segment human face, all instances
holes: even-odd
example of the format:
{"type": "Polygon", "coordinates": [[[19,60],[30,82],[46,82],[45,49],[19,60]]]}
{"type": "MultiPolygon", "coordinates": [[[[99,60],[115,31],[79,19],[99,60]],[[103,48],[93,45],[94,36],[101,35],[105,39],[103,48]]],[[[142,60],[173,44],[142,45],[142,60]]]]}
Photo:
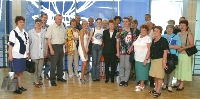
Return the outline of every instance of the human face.
{"type": "Polygon", "coordinates": [[[137,24],[134,22],[132,22],[132,26],[135,30],[136,29],[138,24],[137,24]]]}
{"type": "Polygon", "coordinates": [[[146,22],[151,20],[150,17],[151,16],[145,15],[145,20],[146,22]]]}
{"type": "Polygon", "coordinates": [[[43,23],[45,23],[46,25],[48,17],[49,16],[43,15],[41,19],[42,19],[43,23]]]}
{"type": "Polygon", "coordinates": [[[76,22],[75,21],[70,23],[72,24],[71,25],[70,24],[71,28],[76,28],[76,22]]]}
{"type": "Polygon", "coordinates": [[[102,27],[106,28],[108,24],[107,21],[103,21],[102,23],[102,27]]]}
{"type": "Polygon", "coordinates": [[[80,23],[81,17],[80,16],[76,16],[75,19],[77,22],[78,23],[80,23]]]}
{"type": "Polygon", "coordinates": [[[36,22],[35,24],[35,28],[41,29],[42,25],[42,22],[36,22]]]}
{"type": "Polygon", "coordinates": [[[93,26],[94,22],[94,20],[93,19],[89,19],[88,22],[89,22],[89,26],[93,26]]]}
{"type": "Polygon", "coordinates": [[[130,25],[130,23],[128,19],[123,19],[123,26],[125,27],[129,27],[130,25]]]}
{"type": "Polygon", "coordinates": [[[153,33],[155,38],[161,36],[160,30],[156,28],[155,27],[153,33]]]}
{"type": "Polygon", "coordinates": [[[139,31],[141,31],[140,35],[144,37],[145,36],[146,36],[148,31],[144,28],[140,28],[142,29],[139,31]]]}
{"type": "Polygon", "coordinates": [[[150,22],[148,22],[146,23],[150,30],[153,28],[153,24],[150,22]]]}
{"type": "Polygon", "coordinates": [[[171,27],[167,28],[167,34],[170,35],[173,33],[173,28],[169,28],[171,27]]]}
{"type": "Polygon", "coordinates": [[[96,23],[97,27],[101,27],[102,21],[101,20],[97,20],[96,23]]]}
{"type": "Polygon", "coordinates": [[[86,21],[85,20],[82,24],[83,29],[87,29],[88,27],[88,22],[86,21]]]}
{"type": "Polygon", "coordinates": [[[109,28],[110,30],[114,30],[114,23],[109,23],[109,28]]]}
{"type": "Polygon", "coordinates": [[[120,19],[116,19],[115,22],[116,24],[120,24],[120,19]]]}
{"type": "Polygon", "coordinates": [[[186,24],[181,23],[179,26],[181,31],[186,31],[187,27],[186,24]]]}
{"type": "Polygon", "coordinates": [[[25,22],[26,21],[20,20],[17,22],[17,27],[21,29],[24,28],[25,22]]]}
{"type": "Polygon", "coordinates": [[[61,25],[62,21],[62,16],[56,16],[55,18],[55,22],[59,27],[61,25]]]}

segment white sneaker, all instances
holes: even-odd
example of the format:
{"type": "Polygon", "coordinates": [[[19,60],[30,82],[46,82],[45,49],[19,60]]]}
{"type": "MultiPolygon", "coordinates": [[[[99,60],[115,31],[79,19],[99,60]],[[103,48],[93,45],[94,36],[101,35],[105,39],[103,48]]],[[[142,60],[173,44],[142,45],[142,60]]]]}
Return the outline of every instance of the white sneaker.
{"type": "Polygon", "coordinates": [[[69,78],[72,78],[73,76],[74,75],[69,75],[69,78]]]}
{"type": "Polygon", "coordinates": [[[134,87],[137,89],[140,88],[140,85],[134,87]]]}
{"type": "Polygon", "coordinates": [[[139,92],[137,91],[142,91],[144,88],[145,87],[140,87],[134,90],[136,91],[139,92]]]}

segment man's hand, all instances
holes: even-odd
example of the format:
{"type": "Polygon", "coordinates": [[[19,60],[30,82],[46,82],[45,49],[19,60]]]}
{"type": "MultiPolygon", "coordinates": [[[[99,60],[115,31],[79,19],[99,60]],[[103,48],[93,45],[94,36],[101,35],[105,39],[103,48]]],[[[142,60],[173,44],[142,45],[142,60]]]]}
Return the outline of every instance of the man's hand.
{"type": "Polygon", "coordinates": [[[51,51],[50,49],[50,53],[52,56],[55,55],[53,48],[51,51]]]}

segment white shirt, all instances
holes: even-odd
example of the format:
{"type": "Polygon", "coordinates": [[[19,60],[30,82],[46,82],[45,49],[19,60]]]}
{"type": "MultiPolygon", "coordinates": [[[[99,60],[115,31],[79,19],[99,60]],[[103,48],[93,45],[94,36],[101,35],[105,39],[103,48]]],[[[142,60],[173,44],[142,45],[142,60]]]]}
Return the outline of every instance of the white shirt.
{"type": "Polygon", "coordinates": [[[113,32],[110,32],[110,38],[112,38],[113,32]]]}
{"type": "MultiPolygon", "coordinates": [[[[93,42],[91,43],[101,45],[102,43],[102,38],[104,29],[100,28],[102,29],[99,30],[95,28],[95,34],[94,32],[92,39],[93,37],[93,42]]],[[[94,31],[94,27],[92,30],[94,31]]]]}
{"type": "MultiPolygon", "coordinates": [[[[141,37],[140,38],[141,34],[133,44],[134,45],[135,59],[136,61],[143,62],[144,61],[148,50],[147,45],[147,43],[151,43],[152,42],[152,38],[148,35],[142,38],[141,37]]],[[[151,62],[150,61],[150,59],[148,59],[147,63],[151,62]]]]}
{"type": "Polygon", "coordinates": [[[29,53],[29,44],[28,33],[23,29],[21,32],[17,26],[15,29],[14,29],[24,42],[25,46],[26,44],[26,49],[24,50],[26,50],[24,54],[19,53],[20,47],[20,43],[18,39],[16,38],[15,33],[13,30],[10,32],[9,39],[9,43],[8,44],[12,43],[10,42],[14,43],[14,45],[12,49],[12,57],[15,58],[26,58],[27,57],[27,53],[29,53]],[[26,38],[25,37],[25,32],[26,34],[26,38]],[[27,38],[27,41],[26,39],[27,38]]]}

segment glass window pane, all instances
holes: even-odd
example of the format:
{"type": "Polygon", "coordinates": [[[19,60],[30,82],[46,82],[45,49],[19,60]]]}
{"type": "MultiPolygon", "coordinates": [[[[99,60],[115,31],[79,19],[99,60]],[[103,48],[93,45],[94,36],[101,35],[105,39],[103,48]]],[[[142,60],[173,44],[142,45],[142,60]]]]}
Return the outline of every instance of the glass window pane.
{"type": "Polygon", "coordinates": [[[152,18],[151,17],[152,22],[156,25],[162,26],[163,30],[165,30],[165,29],[168,24],[167,22],[171,19],[171,20],[175,20],[175,24],[179,24],[179,18],[182,16],[183,4],[182,0],[152,0],[151,6],[151,10],[152,18]]]}
{"type": "Polygon", "coordinates": [[[124,17],[133,16],[133,20],[134,19],[138,20],[138,26],[140,26],[140,25],[145,23],[144,16],[146,14],[151,12],[149,12],[150,10],[150,0],[113,0],[115,1],[114,4],[114,8],[115,10],[114,15],[117,16],[117,15],[122,17],[122,18],[124,17]]]}

